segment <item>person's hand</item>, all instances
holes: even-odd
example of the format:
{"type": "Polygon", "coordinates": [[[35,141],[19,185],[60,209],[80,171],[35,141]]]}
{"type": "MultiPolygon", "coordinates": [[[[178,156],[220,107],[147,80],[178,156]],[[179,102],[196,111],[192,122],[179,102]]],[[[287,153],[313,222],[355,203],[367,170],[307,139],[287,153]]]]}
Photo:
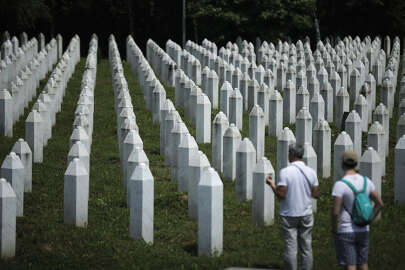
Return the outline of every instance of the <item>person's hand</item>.
{"type": "Polygon", "coordinates": [[[271,187],[273,188],[275,185],[271,176],[267,176],[266,179],[266,184],[267,184],[271,187]]]}

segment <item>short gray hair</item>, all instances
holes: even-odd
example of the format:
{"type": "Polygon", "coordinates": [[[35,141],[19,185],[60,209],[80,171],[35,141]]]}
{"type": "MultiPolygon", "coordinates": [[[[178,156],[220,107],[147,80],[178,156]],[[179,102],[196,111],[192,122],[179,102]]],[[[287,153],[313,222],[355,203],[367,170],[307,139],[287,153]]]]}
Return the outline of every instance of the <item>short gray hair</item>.
{"type": "Polygon", "coordinates": [[[295,157],[299,159],[302,159],[304,154],[304,149],[303,145],[295,143],[289,145],[289,149],[288,150],[289,154],[291,154],[295,157]]]}

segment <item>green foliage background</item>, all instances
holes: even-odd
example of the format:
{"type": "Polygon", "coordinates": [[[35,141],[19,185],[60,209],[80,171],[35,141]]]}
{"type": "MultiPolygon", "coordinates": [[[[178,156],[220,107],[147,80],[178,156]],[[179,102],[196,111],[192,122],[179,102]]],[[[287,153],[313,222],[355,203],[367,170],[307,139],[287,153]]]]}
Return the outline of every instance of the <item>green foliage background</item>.
{"type": "MultiPolygon", "coordinates": [[[[357,35],[361,36],[392,35],[405,36],[405,1],[400,0],[212,0],[187,0],[187,38],[200,43],[206,37],[221,46],[230,40],[234,41],[238,35],[254,43],[256,37],[269,41],[291,38],[293,42],[308,36],[315,41],[314,19],[319,18],[321,37],[332,36],[357,35]]],[[[124,51],[124,44],[126,36],[131,33],[142,49],[149,37],[162,46],[169,38],[180,44],[182,40],[182,0],[36,0],[0,0],[0,31],[8,30],[13,36],[25,31],[31,36],[35,36],[42,31],[48,39],[60,32],[66,39],[76,34],[87,37],[96,32],[101,39],[107,38],[112,32],[116,36],[120,50],[124,51]]],[[[107,56],[107,47],[101,43],[102,55],[107,56]]]]}

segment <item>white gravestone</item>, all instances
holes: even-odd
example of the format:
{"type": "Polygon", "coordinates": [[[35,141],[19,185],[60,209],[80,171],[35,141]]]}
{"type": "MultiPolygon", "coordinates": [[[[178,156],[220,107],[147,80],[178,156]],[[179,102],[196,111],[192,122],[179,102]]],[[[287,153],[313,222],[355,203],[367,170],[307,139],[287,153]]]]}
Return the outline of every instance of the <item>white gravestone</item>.
{"type": "Polygon", "coordinates": [[[377,191],[380,195],[382,194],[381,185],[382,184],[381,179],[382,175],[381,166],[381,160],[378,153],[372,147],[368,147],[368,148],[364,153],[360,159],[359,171],[361,175],[367,176],[374,184],[377,191]]]}
{"type": "Polygon", "coordinates": [[[252,110],[249,115],[249,138],[253,144],[256,150],[257,160],[264,156],[265,146],[265,133],[264,114],[262,109],[259,105],[255,104],[257,105],[253,106],[252,110]]]}
{"type": "Polygon", "coordinates": [[[290,80],[288,80],[284,89],[283,96],[283,122],[288,124],[292,124],[295,123],[296,111],[296,89],[294,83],[290,80]]]}
{"type": "Polygon", "coordinates": [[[79,158],[85,168],[89,175],[90,173],[90,157],[88,152],[86,148],[82,142],[80,141],[76,141],[70,149],[68,154],[67,165],[69,165],[71,161],[75,158],[79,158]]]}
{"type": "Polygon", "coordinates": [[[1,177],[6,179],[10,184],[15,192],[16,200],[16,213],[17,217],[22,217],[24,208],[24,188],[25,184],[24,175],[25,177],[24,167],[19,157],[13,152],[6,156],[1,166],[1,177]]]}
{"type": "Polygon", "coordinates": [[[254,224],[267,226],[274,224],[274,194],[271,189],[269,185],[266,184],[266,177],[271,175],[274,180],[275,178],[275,173],[271,163],[266,157],[262,157],[258,162],[255,167],[253,173],[253,185],[252,208],[252,216],[254,224]]]}
{"type": "Polygon", "coordinates": [[[223,176],[224,180],[234,181],[236,177],[236,151],[241,141],[241,135],[235,124],[231,124],[225,132],[223,138],[223,176]]]}
{"type": "Polygon", "coordinates": [[[344,131],[342,131],[338,136],[334,144],[334,169],[333,173],[334,177],[334,182],[335,182],[341,179],[344,175],[344,173],[342,167],[342,161],[343,153],[347,150],[352,150],[353,152],[353,143],[349,135],[344,131]]]}
{"type": "Polygon", "coordinates": [[[235,191],[237,200],[242,201],[252,200],[252,183],[253,171],[255,167],[256,163],[256,152],[254,146],[248,138],[244,138],[241,143],[240,143],[236,153],[236,178],[235,191]]]}
{"type": "Polygon", "coordinates": [[[208,159],[204,153],[199,151],[193,154],[190,161],[190,169],[188,173],[188,215],[190,219],[194,220],[198,220],[198,204],[199,200],[198,195],[198,186],[203,176],[204,170],[211,166],[208,159]]]}
{"type": "Polygon", "coordinates": [[[141,146],[136,146],[130,154],[128,160],[126,174],[127,177],[126,182],[127,185],[125,187],[127,191],[127,205],[129,205],[131,198],[130,199],[131,194],[129,191],[130,178],[131,178],[133,173],[135,169],[139,164],[143,163],[149,166],[149,160],[146,155],[146,154],[141,146]]]}
{"type": "Polygon", "coordinates": [[[242,130],[243,124],[243,99],[241,94],[239,90],[235,89],[232,93],[229,100],[229,121],[237,126],[239,130],[242,130]]]}
{"type": "Polygon", "coordinates": [[[0,259],[7,259],[15,257],[16,241],[16,207],[17,199],[14,191],[11,185],[4,178],[0,178],[0,259]]]}
{"type": "Polygon", "coordinates": [[[292,131],[287,127],[285,127],[282,132],[278,139],[277,144],[277,173],[279,173],[281,169],[288,166],[289,164],[289,158],[288,160],[289,155],[288,150],[289,152],[289,145],[296,143],[296,139],[292,131]]]}
{"type": "Polygon", "coordinates": [[[67,169],[64,175],[64,223],[68,224],[72,224],[78,227],[87,227],[88,219],[88,210],[89,188],[89,176],[88,172],[83,164],[79,158],[74,158],[69,164],[67,169]]]}
{"type": "Polygon", "coordinates": [[[197,142],[204,143],[210,143],[211,141],[211,104],[209,98],[204,94],[203,94],[197,97],[197,102],[196,129],[196,136],[197,142]]]}
{"type": "Polygon", "coordinates": [[[353,148],[359,159],[361,157],[362,149],[362,140],[361,119],[355,110],[354,110],[349,113],[349,114],[345,122],[345,129],[346,133],[348,133],[352,140],[353,144],[353,148]]]}
{"type": "Polygon", "coordinates": [[[222,254],[223,244],[223,185],[221,180],[216,171],[212,168],[209,168],[204,171],[203,177],[198,185],[198,255],[219,256],[222,254]]]}
{"type": "Polygon", "coordinates": [[[233,90],[231,84],[227,81],[225,81],[220,91],[220,110],[227,115],[228,118],[229,116],[229,99],[233,90]]]}
{"type": "Polygon", "coordinates": [[[219,86],[218,88],[219,82],[218,77],[214,70],[211,70],[209,74],[208,75],[208,87],[207,94],[211,102],[213,110],[214,109],[218,109],[218,92],[219,86]]]}
{"type": "Polygon", "coordinates": [[[149,168],[145,163],[140,163],[135,169],[130,179],[129,192],[131,193],[129,206],[130,210],[130,227],[129,229],[131,237],[136,240],[140,239],[145,241],[148,244],[153,244],[154,220],[154,179],[149,168]]]}
{"type": "Polygon", "coordinates": [[[309,110],[312,117],[312,127],[314,127],[318,120],[325,119],[325,110],[324,112],[325,107],[325,103],[321,95],[317,92],[315,92],[310,102],[309,110]]]}
{"type": "Polygon", "coordinates": [[[130,175],[128,175],[128,161],[130,154],[134,151],[135,147],[141,147],[143,150],[143,142],[138,132],[134,130],[130,130],[124,140],[123,145],[123,160],[121,160],[121,164],[122,168],[121,167],[123,178],[123,184],[124,188],[127,188],[127,182],[129,179],[130,175]]]}
{"type": "Polygon", "coordinates": [[[305,142],[312,144],[312,135],[313,129],[312,118],[307,107],[302,107],[298,113],[296,119],[296,139],[298,144],[304,145],[305,142]]]}
{"type": "MultiPolygon", "coordinates": [[[[307,143],[304,143],[303,148],[304,146],[304,154],[302,159],[305,164],[311,168],[316,172],[317,172],[317,155],[311,144],[307,143]]],[[[312,207],[313,213],[316,213],[317,211],[317,200],[313,198],[312,199],[312,207]]]]}
{"type": "Polygon", "coordinates": [[[182,192],[184,191],[188,191],[188,187],[190,179],[189,174],[190,169],[191,171],[190,164],[191,160],[194,155],[198,152],[198,146],[193,136],[192,137],[188,132],[182,139],[180,144],[178,148],[177,163],[178,172],[177,176],[178,182],[178,191],[182,192]]]}
{"type": "Polygon", "coordinates": [[[213,121],[212,136],[212,160],[213,166],[217,171],[222,173],[223,171],[223,137],[227,128],[229,127],[229,123],[227,118],[225,114],[224,113],[220,111],[215,117],[213,121]]]}
{"type": "Polygon", "coordinates": [[[278,91],[274,91],[274,93],[270,96],[269,103],[269,116],[268,133],[270,136],[274,136],[278,137],[281,135],[283,128],[283,99],[278,91]]]}
{"type": "Polygon", "coordinates": [[[370,127],[369,132],[368,130],[367,140],[368,146],[373,147],[374,150],[379,154],[381,162],[381,175],[385,177],[386,171],[386,164],[385,147],[386,147],[384,139],[385,135],[385,131],[384,129],[378,121],[375,121],[370,127]]]}
{"type": "Polygon", "coordinates": [[[16,153],[17,155],[20,159],[24,168],[24,192],[31,192],[32,190],[32,153],[27,143],[23,139],[19,139],[14,145],[12,149],[12,152],[16,153]]]}
{"type": "Polygon", "coordinates": [[[9,92],[5,89],[1,90],[0,91],[0,136],[5,136],[12,137],[13,135],[13,109],[12,98],[9,92]]]}
{"type": "Polygon", "coordinates": [[[336,127],[340,129],[342,125],[344,112],[349,112],[350,100],[350,98],[346,88],[342,87],[341,88],[338,92],[336,98],[335,117],[336,127]]]}
{"type": "Polygon", "coordinates": [[[403,174],[405,170],[405,135],[404,134],[398,141],[395,148],[395,162],[394,191],[394,200],[400,204],[401,205],[405,205],[405,183],[403,174]]]}
{"type": "Polygon", "coordinates": [[[315,151],[317,155],[317,172],[318,176],[325,178],[330,177],[331,173],[331,130],[327,121],[325,120],[319,120],[315,126],[314,129],[313,146],[315,151]]]}

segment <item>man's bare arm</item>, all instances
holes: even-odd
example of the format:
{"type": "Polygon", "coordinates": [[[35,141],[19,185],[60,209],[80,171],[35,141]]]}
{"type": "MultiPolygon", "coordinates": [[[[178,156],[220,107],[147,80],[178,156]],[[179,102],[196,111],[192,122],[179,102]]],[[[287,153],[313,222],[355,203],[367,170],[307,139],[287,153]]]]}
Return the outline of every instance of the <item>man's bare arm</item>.
{"type": "Polygon", "coordinates": [[[333,196],[334,200],[331,215],[332,229],[332,233],[336,233],[337,231],[339,215],[341,210],[342,204],[342,198],[333,196]]]}
{"type": "Polygon", "coordinates": [[[318,199],[320,195],[319,186],[314,186],[312,189],[312,194],[311,194],[313,198],[318,199]]]}
{"type": "Polygon", "coordinates": [[[271,176],[268,176],[266,179],[266,183],[271,187],[274,193],[279,199],[284,200],[286,198],[287,192],[287,186],[276,186],[271,176]]]}
{"type": "Polygon", "coordinates": [[[382,200],[380,195],[379,195],[377,191],[373,190],[375,191],[371,192],[369,196],[371,200],[375,203],[373,211],[373,221],[376,218],[384,204],[382,200]]]}

